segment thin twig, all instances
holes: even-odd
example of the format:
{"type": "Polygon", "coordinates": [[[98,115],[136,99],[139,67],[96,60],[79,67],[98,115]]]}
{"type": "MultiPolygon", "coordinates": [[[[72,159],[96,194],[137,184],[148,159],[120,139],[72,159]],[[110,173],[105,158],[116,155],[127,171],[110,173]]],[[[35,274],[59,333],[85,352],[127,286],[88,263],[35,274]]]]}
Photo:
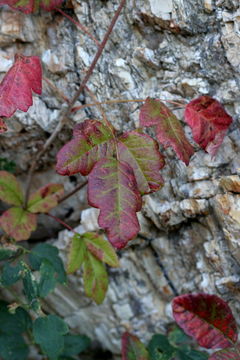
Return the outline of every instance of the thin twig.
{"type": "Polygon", "coordinates": [[[62,197],[58,200],[58,204],[59,204],[66,200],[77,192],[81,190],[81,189],[87,185],[88,181],[86,181],[82,183],[77,185],[74,189],[62,197]]]}
{"type": "Polygon", "coordinates": [[[95,43],[98,47],[100,47],[100,43],[90,32],[87,28],[78,21],[74,20],[72,17],[65,13],[62,9],[58,8],[55,8],[55,10],[59,12],[64,16],[67,18],[79,28],[80,28],[80,30],[89,36],[95,43]]]}
{"type": "Polygon", "coordinates": [[[104,122],[107,122],[107,117],[102,105],[98,103],[97,99],[93,92],[90,90],[88,86],[85,86],[85,88],[96,105],[103,118],[104,122]]]}
{"type": "Polygon", "coordinates": [[[59,96],[60,97],[67,103],[71,102],[70,101],[69,98],[66,97],[57,86],[52,83],[48,78],[44,77],[43,76],[43,80],[56,92],[59,96]]]}
{"type": "Polygon", "coordinates": [[[44,214],[52,218],[56,221],[62,225],[70,231],[74,232],[75,233],[76,233],[74,229],[63,221],[57,217],[56,217],[53,215],[49,213],[46,213],[44,214]]]}
{"type": "Polygon", "coordinates": [[[54,131],[48,139],[44,145],[42,149],[36,156],[32,163],[31,167],[29,171],[27,180],[24,207],[26,208],[30,193],[31,183],[32,177],[35,169],[39,160],[53,142],[64,125],[68,116],[71,114],[71,110],[73,106],[79,97],[93,72],[94,69],[103,51],[111,33],[113,29],[114,25],[115,25],[123,7],[125,6],[126,0],[121,0],[120,4],[113,18],[96,54],[79,88],[76,92],[74,96],[70,101],[69,105],[63,107],[59,122],[54,131]]]}
{"type": "MultiPolygon", "coordinates": [[[[113,100],[109,100],[101,102],[98,102],[86,104],[76,107],[72,108],[71,112],[76,112],[76,111],[84,109],[84,108],[94,106],[107,104],[108,105],[122,103],[142,102],[143,102],[147,101],[145,100],[147,99],[117,99],[113,100]]],[[[183,107],[185,107],[185,104],[178,102],[170,100],[160,99],[161,101],[170,103],[171,104],[176,105],[182,108],[183,107]]]]}

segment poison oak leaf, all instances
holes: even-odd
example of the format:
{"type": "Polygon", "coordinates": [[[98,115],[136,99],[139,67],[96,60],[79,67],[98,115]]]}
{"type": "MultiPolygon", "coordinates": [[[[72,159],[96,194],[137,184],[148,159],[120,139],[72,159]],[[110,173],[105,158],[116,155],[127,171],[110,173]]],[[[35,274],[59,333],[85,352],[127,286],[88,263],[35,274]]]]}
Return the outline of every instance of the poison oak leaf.
{"type": "Polygon", "coordinates": [[[57,206],[59,198],[63,195],[64,191],[63,185],[59,184],[47,184],[41,188],[31,195],[27,206],[28,211],[32,213],[47,213],[53,208],[57,206]]]}
{"type": "Polygon", "coordinates": [[[0,118],[0,134],[6,132],[7,130],[7,125],[6,124],[2,118],[0,118]]]}
{"type": "Polygon", "coordinates": [[[122,336],[122,360],[149,360],[150,358],[147,350],[144,345],[137,336],[135,336],[127,332],[125,332],[122,336]]]}
{"type": "Polygon", "coordinates": [[[207,151],[210,155],[214,156],[217,152],[231,123],[232,123],[232,118],[227,113],[221,104],[216,100],[208,96],[201,96],[193,100],[186,106],[184,116],[187,123],[191,128],[195,142],[199,144],[201,148],[207,151]]]}
{"type": "Polygon", "coordinates": [[[237,341],[238,336],[236,322],[227,303],[217,296],[203,293],[196,294],[187,294],[174,298],[172,303],[173,315],[177,323],[186,333],[194,338],[201,347],[216,349],[217,348],[225,348],[230,346],[237,341]]]}
{"type": "Polygon", "coordinates": [[[117,159],[111,158],[109,159],[102,159],[95,165],[89,176],[88,183],[88,196],[89,204],[100,209],[100,214],[98,220],[99,226],[107,231],[108,239],[115,248],[122,248],[126,245],[128,241],[135,237],[139,231],[139,225],[136,212],[140,211],[142,203],[141,201],[141,197],[132,168],[127,163],[118,161],[117,159]]]}
{"type": "Polygon", "coordinates": [[[142,195],[145,194],[157,191],[162,187],[164,182],[159,172],[165,163],[163,157],[159,151],[158,143],[148,135],[140,133],[136,131],[125,132],[119,139],[118,137],[118,144],[117,142],[119,159],[129,164],[132,168],[137,182],[138,188],[142,195]]]}
{"type": "Polygon", "coordinates": [[[10,69],[4,77],[0,85],[0,117],[11,117],[17,109],[27,112],[29,108],[33,103],[32,96],[32,91],[38,94],[41,94],[42,88],[42,71],[40,61],[37,56],[25,56],[18,53],[15,57],[15,63],[10,69]]]}
{"type": "Polygon", "coordinates": [[[0,171],[0,200],[1,200],[9,204],[19,206],[23,204],[24,198],[22,190],[19,183],[14,175],[6,171],[0,171]]]}
{"type": "Polygon", "coordinates": [[[0,218],[0,226],[9,236],[14,238],[17,241],[26,240],[30,237],[32,230],[33,232],[36,228],[37,223],[36,222],[36,215],[28,212],[19,207],[13,207],[8,210],[4,212],[0,218]]]}
{"type": "Polygon", "coordinates": [[[165,148],[172,147],[176,153],[179,158],[187,165],[189,164],[190,157],[194,154],[194,149],[188,141],[185,135],[182,127],[180,122],[170,109],[159,100],[155,99],[147,98],[144,105],[140,108],[140,126],[145,127],[155,126],[156,136],[159,142],[162,143],[165,148]]]}
{"type": "Polygon", "coordinates": [[[4,5],[8,5],[12,8],[23,12],[27,14],[39,11],[39,7],[47,11],[50,11],[57,7],[58,7],[62,4],[63,0],[13,0],[0,0],[0,4],[4,5]]]}
{"type": "Polygon", "coordinates": [[[88,175],[97,161],[106,157],[112,156],[115,148],[113,135],[110,129],[100,122],[96,120],[85,120],[84,122],[79,124],[74,128],[73,135],[73,140],[64,145],[57,155],[57,161],[56,170],[61,175],[72,175],[79,172],[83,175],[88,175]]]}
{"type": "Polygon", "coordinates": [[[222,350],[216,352],[212,354],[209,358],[209,360],[240,360],[240,346],[238,345],[235,346],[237,347],[232,347],[226,348],[222,350]]]}

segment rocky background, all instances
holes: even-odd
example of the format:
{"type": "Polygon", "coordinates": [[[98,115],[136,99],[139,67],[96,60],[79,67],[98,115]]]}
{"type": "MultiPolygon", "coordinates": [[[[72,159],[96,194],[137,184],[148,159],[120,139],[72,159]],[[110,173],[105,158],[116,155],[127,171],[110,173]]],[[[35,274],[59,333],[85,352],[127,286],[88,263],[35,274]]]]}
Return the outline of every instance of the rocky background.
{"type": "MultiPolygon", "coordinates": [[[[208,94],[219,100],[233,117],[234,121],[217,156],[213,159],[197,147],[188,167],[178,160],[171,150],[162,150],[167,160],[162,173],[166,183],[162,190],[150,196],[145,196],[143,209],[139,216],[142,229],[137,239],[133,241],[128,248],[119,252],[122,267],[118,269],[109,269],[110,285],[104,304],[97,306],[83,294],[81,272],[69,277],[68,286],[59,288],[46,300],[45,308],[64,317],[72,329],[88,335],[105,349],[111,351],[116,360],[120,353],[120,334],[127,329],[138,335],[143,341],[147,341],[154,332],[163,331],[172,322],[170,301],[177,294],[200,291],[218,294],[228,301],[237,316],[240,310],[240,253],[239,249],[240,227],[240,135],[239,128],[240,102],[240,6],[238,0],[128,0],[103,54],[88,85],[98,100],[145,98],[149,96],[172,100],[188,101],[202,94],[208,94]]],[[[1,78],[12,64],[15,52],[41,56],[44,69],[43,95],[34,97],[34,104],[27,113],[18,112],[8,123],[9,131],[0,137],[0,156],[16,162],[16,171],[24,185],[27,172],[34,157],[56,126],[63,98],[49,83],[55,84],[65,96],[70,98],[81,81],[96,51],[96,44],[58,12],[25,15],[2,7],[0,11],[0,72],[1,78]]],[[[38,165],[33,187],[37,188],[47,182],[63,182],[67,192],[81,179],[77,176],[66,178],[58,176],[54,169],[56,151],[70,138],[73,125],[87,118],[101,118],[98,109],[91,107],[78,112],[72,116],[54,144],[38,165]]],[[[98,40],[102,39],[119,1],[113,0],[75,0],[64,5],[66,12],[88,27],[98,40]]],[[[88,208],[84,189],[56,209],[55,213],[82,231],[97,229],[97,210],[88,208]]],[[[72,234],[45,218],[41,218],[38,229],[30,241],[49,240],[58,246],[65,262],[72,234]]],[[[104,106],[109,120],[120,130],[132,129],[138,125],[139,103],[104,106]]],[[[80,98],[78,104],[93,102],[86,92],[80,98]]],[[[185,130],[191,141],[189,128],[185,125],[185,130]]],[[[175,113],[182,118],[182,110],[175,113]]]]}

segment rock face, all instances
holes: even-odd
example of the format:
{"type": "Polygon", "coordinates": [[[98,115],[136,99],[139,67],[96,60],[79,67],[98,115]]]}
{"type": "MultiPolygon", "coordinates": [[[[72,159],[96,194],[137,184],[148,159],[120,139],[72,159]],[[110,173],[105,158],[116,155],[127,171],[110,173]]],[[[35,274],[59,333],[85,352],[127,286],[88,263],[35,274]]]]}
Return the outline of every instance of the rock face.
{"type": "MultiPolygon", "coordinates": [[[[227,300],[235,313],[239,311],[240,255],[240,134],[238,120],[240,113],[240,6],[238,0],[129,0],[123,11],[100,60],[88,84],[89,88],[99,101],[122,98],[127,99],[153,97],[158,97],[162,99],[188,101],[201,94],[208,94],[219,100],[233,117],[234,121],[215,159],[197,148],[187,168],[170,150],[163,150],[166,160],[166,167],[161,171],[166,183],[160,192],[145,197],[143,209],[139,216],[142,228],[138,238],[131,243],[128,248],[119,253],[121,269],[109,269],[110,285],[106,300],[98,307],[83,295],[81,273],[69,277],[68,287],[60,288],[46,300],[45,307],[65,317],[70,326],[77,331],[85,333],[118,356],[120,352],[120,335],[126,329],[135,333],[145,342],[153,333],[164,330],[171,321],[170,301],[177,294],[201,291],[218,294],[227,300]]],[[[63,101],[62,96],[70,98],[81,81],[96,52],[96,44],[58,12],[26,15],[2,7],[0,17],[0,72],[2,76],[8,69],[16,52],[41,56],[44,69],[43,93],[41,97],[34,96],[34,104],[28,113],[18,112],[7,122],[10,131],[0,137],[1,156],[16,161],[18,175],[24,181],[32,160],[56,126],[63,101]],[[49,82],[61,89],[59,94],[49,82]]],[[[84,24],[98,40],[102,39],[119,1],[73,0],[73,8],[66,10],[84,24]]],[[[77,177],[57,180],[54,168],[56,151],[70,138],[73,124],[88,118],[101,118],[98,108],[90,107],[74,113],[52,147],[39,164],[34,186],[49,180],[64,182],[66,189],[72,189],[77,177]]],[[[85,195],[83,191],[63,205],[59,211],[61,216],[79,225],[81,219],[80,231],[97,229],[97,211],[87,209],[85,195]]],[[[104,106],[106,115],[118,130],[127,130],[138,126],[139,105],[135,103],[104,106]]],[[[58,246],[65,262],[71,235],[68,231],[62,231],[53,243],[58,246]]],[[[78,101],[78,105],[92,102],[89,92],[85,92],[78,101]]],[[[185,126],[186,135],[190,137],[189,127],[185,126]]],[[[177,109],[176,114],[182,118],[182,112],[177,109]]],[[[54,235],[45,233],[45,237],[54,235]]]]}

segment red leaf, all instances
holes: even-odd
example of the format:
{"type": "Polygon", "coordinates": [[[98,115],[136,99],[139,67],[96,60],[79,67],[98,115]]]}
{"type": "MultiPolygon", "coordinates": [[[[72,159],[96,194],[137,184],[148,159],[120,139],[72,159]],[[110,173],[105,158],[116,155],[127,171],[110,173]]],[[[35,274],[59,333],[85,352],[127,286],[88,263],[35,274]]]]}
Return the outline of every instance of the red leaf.
{"type": "Polygon", "coordinates": [[[64,191],[63,185],[59,184],[47,184],[38,190],[33,194],[31,196],[28,203],[27,208],[29,212],[34,213],[47,213],[53,208],[57,206],[59,198],[63,195],[64,191]]]}
{"type": "Polygon", "coordinates": [[[73,133],[74,139],[64,145],[57,155],[57,161],[56,170],[61,175],[72,175],[79,172],[83,175],[88,175],[97,161],[106,157],[112,156],[115,147],[111,130],[99,121],[93,120],[87,120],[75,126],[73,133]]]}
{"type": "Polygon", "coordinates": [[[32,230],[33,232],[36,228],[36,215],[28,212],[19,207],[14,207],[4,212],[0,218],[0,227],[11,237],[12,237],[17,241],[26,240],[30,237],[32,230]]]}
{"type": "Polygon", "coordinates": [[[4,122],[2,118],[0,118],[0,134],[6,132],[7,130],[7,126],[5,122],[4,122]]]}
{"type": "Polygon", "coordinates": [[[184,116],[186,121],[191,128],[195,142],[199,144],[201,148],[205,150],[213,156],[215,155],[222,142],[228,128],[232,122],[232,118],[227,113],[221,104],[216,100],[208,96],[201,96],[196,99],[192,100],[186,107],[184,116]]]}
{"type": "Polygon", "coordinates": [[[121,162],[113,158],[109,159],[102,159],[95,165],[89,176],[88,183],[88,196],[89,204],[100,209],[100,214],[98,220],[99,226],[106,230],[109,240],[115,248],[122,248],[126,245],[128,241],[135,237],[139,231],[139,224],[136,214],[141,208],[141,198],[133,171],[131,167],[127,163],[121,162]]]}
{"type": "Polygon", "coordinates": [[[238,337],[236,323],[228,304],[216,295],[212,295],[201,293],[196,294],[187,294],[174,298],[172,305],[174,318],[180,327],[189,335],[196,339],[199,345],[206,348],[223,348],[231,346],[232,342],[236,342],[238,337]]]}
{"type": "Polygon", "coordinates": [[[0,85],[0,116],[11,117],[17,109],[27,112],[29,107],[33,104],[32,97],[32,91],[38,94],[41,94],[42,88],[42,73],[40,61],[37,56],[33,56],[29,57],[18,54],[15,57],[15,62],[3,79],[0,85]]]}
{"type": "Polygon", "coordinates": [[[138,337],[131,334],[127,332],[125,332],[122,336],[122,360],[149,360],[149,357],[148,352],[145,347],[143,343],[140,341],[138,337]]]}
{"type": "Polygon", "coordinates": [[[12,8],[23,12],[27,14],[39,11],[39,7],[40,7],[47,11],[50,11],[59,6],[62,4],[63,0],[23,0],[0,0],[0,4],[4,4],[8,5],[12,8]]]}
{"type": "Polygon", "coordinates": [[[226,348],[222,350],[216,352],[212,354],[209,358],[209,360],[240,360],[240,347],[238,344],[235,348],[231,347],[232,348],[226,348]]]}
{"type": "Polygon", "coordinates": [[[164,165],[164,159],[159,150],[158,143],[148,135],[140,133],[136,131],[131,131],[123,134],[118,140],[118,152],[120,161],[127,162],[132,168],[137,182],[138,188],[142,195],[159,190],[163,185],[163,180],[159,172],[164,165]]]}
{"type": "Polygon", "coordinates": [[[159,142],[163,144],[165,148],[171,146],[174,150],[179,158],[187,165],[191,156],[193,155],[194,149],[188,141],[185,135],[182,127],[180,122],[170,109],[159,100],[147,98],[145,104],[141,107],[140,112],[140,125],[144,127],[155,126],[156,135],[159,142]]]}

